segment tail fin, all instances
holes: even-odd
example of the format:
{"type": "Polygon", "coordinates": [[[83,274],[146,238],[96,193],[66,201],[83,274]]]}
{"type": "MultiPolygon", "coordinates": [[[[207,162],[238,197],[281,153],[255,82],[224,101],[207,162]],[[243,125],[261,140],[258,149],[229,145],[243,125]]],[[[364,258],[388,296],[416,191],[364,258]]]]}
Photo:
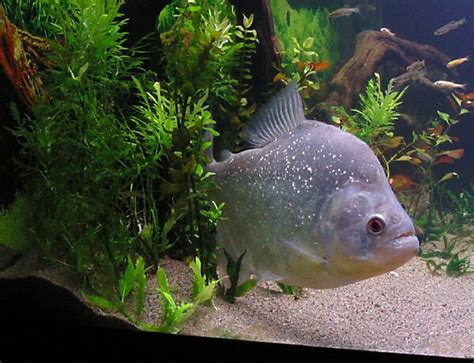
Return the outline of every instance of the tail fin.
{"type": "Polygon", "coordinates": [[[356,8],[358,11],[359,13],[362,9],[362,11],[372,11],[376,10],[376,7],[372,5],[368,4],[359,4],[356,8]]]}

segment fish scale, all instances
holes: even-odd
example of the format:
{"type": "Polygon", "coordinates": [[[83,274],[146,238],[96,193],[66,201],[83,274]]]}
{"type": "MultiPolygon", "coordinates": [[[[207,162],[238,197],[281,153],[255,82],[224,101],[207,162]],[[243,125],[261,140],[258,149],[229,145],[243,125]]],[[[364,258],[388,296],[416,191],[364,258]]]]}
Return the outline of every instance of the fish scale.
{"type": "Polygon", "coordinates": [[[390,188],[380,164],[370,148],[360,139],[333,126],[317,121],[305,120],[301,100],[294,82],[260,109],[247,126],[243,133],[252,149],[230,155],[223,161],[210,163],[207,169],[214,173],[215,190],[212,196],[216,201],[224,202],[223,218],[218,224],[219,243],[235,260],[246,250],[242,265],[242,281],[252,274],[258,279],[283,282],[297,286],[321,288],[336,287],[381,273],[381,269],[391,268],[416,252],[418,245],[411,221],[398,202],[390,188]],[[392,214],[403,215],[397,226],[387,233],[388,239],[384,246],[397,238],[403,233],[407,235],[402,254],[394,252],[391,256],[387,253],[376,261],[371,261],[369,255],[375,251],[379,241],[366,237],[366,218],[378,212],[390,221],[392,214]],[[379,203],[362,211],[358,209],[359,204],[370,205],[379,203]],[[354,270],[345,271],[348,263],[354,265],[354,270]],[[352,209],[350,203],[354,204],[353,212],[346,216],[345,211],[352,209]],[[342,234],[337,231],[339,223],[343,223],[342,234]],[[390,262],[381,267],[381,260],[390,262]],[[351,232],[353,236],[346,236],[346,232],[351,232]]]}

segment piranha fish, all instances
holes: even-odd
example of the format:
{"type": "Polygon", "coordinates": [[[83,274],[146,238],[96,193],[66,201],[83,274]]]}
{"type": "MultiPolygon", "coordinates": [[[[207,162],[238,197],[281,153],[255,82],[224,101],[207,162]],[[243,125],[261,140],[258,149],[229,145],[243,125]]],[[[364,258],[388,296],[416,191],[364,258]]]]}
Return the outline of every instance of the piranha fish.
{"type": "Polygon", "coordinates": [[[468,22],[467,21],[465,17],[457,21],[451,21],[448,23],[439,28],[434,31],[434,35],[439,36],[446,34],[456,29],[462,25],[466,24],[468,22]]]}
{"type": "MultiPolygon", "coordinates": [[[[215,187],[211,197],[218,203],[224,202],[223,219],[218,221],[217,232],[219,243],[235,261],[245,252],[240,271],[240,282],[246,281],[252,275],[262,281],[275,281],[296,286],[321,289],[338,287],[372,277],[397,268],[417,254],[419,244],[412,221],[398,201],[388,182],[383,169],[370,147],[358,138],[332,125],[305,119],[302,102],[295,81],[290,84],[259,109],[243,130],[243,137],[250,148],[238,153],[226,152],[224,160],[218,161],[212,158],[206,169],[213,173],[215,187]]],[[[225,260],[220,256],[219,275],[225,275],[225,260]]]]}
{"type": "Polygon", "coordinates": [[[466,84],[460,84],[448,81],[439,80],[432,83],[437,87],[443,89],[450,90],[459,89],[463,89],[468,85],[466,84]]]}
{"type": "Polygon", "coordinates": [[[447,68],[453,68],[458,66],[470,60],[470,57],[468,56],[465,57],[453,60],[447,63],[447,68]]]}
{"type": "Polygon", "coordinates": [[[357,6],[352,8],[348,5],[346,5],[343,7],[335,10],[328,14],[331,19],[334,19],[342,17],[346,17],[350,16],[354,14],[360,14],[361,10],[372,11],[376,10],[376,7],[368,4],[361,4],[357,6]]]}

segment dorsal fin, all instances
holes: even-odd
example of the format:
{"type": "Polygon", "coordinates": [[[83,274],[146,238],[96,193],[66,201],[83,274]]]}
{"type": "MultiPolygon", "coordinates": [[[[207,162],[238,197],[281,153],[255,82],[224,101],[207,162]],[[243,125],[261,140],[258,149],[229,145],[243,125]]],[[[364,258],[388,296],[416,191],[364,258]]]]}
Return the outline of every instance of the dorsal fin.
{"type": "Polygon", "coordinates": [[[270,99],[266,104],[262,105],[253,117],[249,121],[243,130],[242,134],[245,141],[253,148],[261,147],[272,141],[279,136],[290,131],[300,125],[304,120],[303,104],[298,91],[297,83],[293,81],[277,94],[270,99]]]}

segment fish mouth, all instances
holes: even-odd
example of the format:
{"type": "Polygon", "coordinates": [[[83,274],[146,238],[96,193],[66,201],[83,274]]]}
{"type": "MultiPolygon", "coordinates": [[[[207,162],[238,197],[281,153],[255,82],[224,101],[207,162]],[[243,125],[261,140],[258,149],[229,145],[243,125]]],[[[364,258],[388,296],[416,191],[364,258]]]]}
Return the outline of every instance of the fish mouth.
{"type": "Polygon", "coordinates": [[[406,261],[418,254],[419,247],[419,243],[418,239],[413,231],[410,231],[401,233],[391,240],[386,243],[380,244],[376,249],[375,254],[381,257],[397,259],[401,261],[404,260],[406,261]]]}
{"type": "Polygon", "coordinates": [[[409,237],[415,237],[415,234],[412,232],[406,232],[402,233],[395,238],[394,241],[396,241],[402,238],[409,237]]]}

